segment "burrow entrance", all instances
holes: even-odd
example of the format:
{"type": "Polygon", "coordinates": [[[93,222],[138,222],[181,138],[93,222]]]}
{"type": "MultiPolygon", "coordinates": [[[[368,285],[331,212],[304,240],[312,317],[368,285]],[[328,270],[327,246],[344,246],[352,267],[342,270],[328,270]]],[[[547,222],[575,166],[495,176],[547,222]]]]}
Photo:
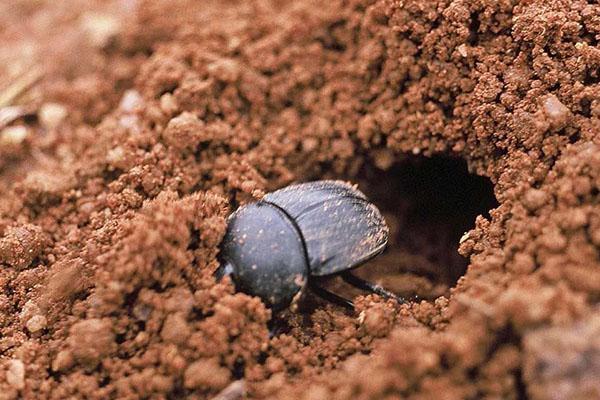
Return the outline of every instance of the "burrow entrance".
{"type": "Polygon", "coordinates": [[[466,271],[469,262],[457,252],[461,236],[473,227],[478,214],[489,218],[489,210],[499,206],[493,192],[493,185],[489,179],[468,173],[466,161],[457,158],[437,157],[430,158],[410,156],[394,165],[385,172],[367,163],[353,180],[358,183],[359,187],[382,211],[390,228],[390,239],[387,251],[354,271],[357,275],[378,283],[401,295],[432,299],[445,294],[466,271]]]}

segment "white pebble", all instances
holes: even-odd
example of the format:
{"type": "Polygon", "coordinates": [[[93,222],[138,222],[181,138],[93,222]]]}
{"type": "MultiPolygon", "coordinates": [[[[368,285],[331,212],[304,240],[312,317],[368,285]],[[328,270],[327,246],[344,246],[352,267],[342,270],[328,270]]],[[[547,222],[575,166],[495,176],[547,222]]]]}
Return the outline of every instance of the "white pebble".
{"type": "Polygon", "coordinates": [[[14,126],[10,126],[3,129],[0,133],[0,144],[11,145],[17,145],[22,143],[27,137],[29,132],[26,126],[20,125],[16,125],[14,126]]]}
{"type": "Polygon", "coordinates": [[[549,117],[553,119],[558,120],[562,119],[567,116],[570,110],[554,95],[549,95],[544,101],[544,108],[546,113],[549,117]]]}
{"type": "Polygon", "coordinates": [[[25,367],[23,362],[19,359],[15,359],[8,362],[9,367],[6,373],[6,380],[8,384],[14,388],[19,390],[24,388],[25,384],[25,367]]]}
{"type": "Polygon", "coordinates": [[[107,162],[113,164],[111,163],[116,163],[122,161],[124,157],[124,149],[120,146],[118,146],[108,151],[107,156],[107,162]]]}
{"type": "Polygon", "coordinates": [[[38,113],[38,116],[42,125],[47,129],[51,129],[56,127],[64,120],[67,115],[67,109],[63,106],[59,104],[55,103],[46,103],[42,105],[38,113]]]}
{"type": "Polygon", "coordinates": [[[141,106],[143,102],[142,98],[138,91],[134,90],[128,90],[124,92],[124,93],[119,105],[119,108],[123,111],[127,113],[131,113],[141,106]]]}
{"type": "Polygon", "coordinates": [[[29,319],[26,324],[26,327],[30,333],[35,333],[44,329],[47,325],[47,318],[42,315],[35,315],[29,319]]]}
{"type": "Polygon", "coordinates": [[[119,33],[121,29],[120,23],[118,19],[111,15],[91,12],[83,14],[80,20],[80,25],[82,29],[86,34],[91,45],[101,48],[107,45],[111,39],[119,33]]]}

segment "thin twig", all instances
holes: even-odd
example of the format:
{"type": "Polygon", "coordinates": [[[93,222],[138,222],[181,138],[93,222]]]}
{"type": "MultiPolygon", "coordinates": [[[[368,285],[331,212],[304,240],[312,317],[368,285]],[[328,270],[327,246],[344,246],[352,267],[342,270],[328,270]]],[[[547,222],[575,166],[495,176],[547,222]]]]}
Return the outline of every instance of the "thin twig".
{"type": "Polygon", "coordinates": [[[38,67],[33,67],[19,76],[0,92],[0,108],[11,106],[14,102],[17,99],[42,78],[43,74],[43,70],[38,67]]]}
{"type": "Polygon", "coordinates": [[[25,107],[19,106],[10,106],[6,107],[0,108],[0,130],[2,129],[17,119],[27,114],[25,107]]]}

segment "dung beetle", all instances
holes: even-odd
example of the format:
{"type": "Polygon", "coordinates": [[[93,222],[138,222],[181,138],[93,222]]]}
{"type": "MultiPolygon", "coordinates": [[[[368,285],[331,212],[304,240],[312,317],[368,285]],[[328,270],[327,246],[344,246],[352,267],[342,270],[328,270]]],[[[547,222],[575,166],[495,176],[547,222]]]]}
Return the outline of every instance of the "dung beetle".
{"type": "Polygon", "coordinates": [[[318,295],[326,299],[350,307],[354,306],[351,301],[328,291],[316,284],[319,277],[338,274],[351,285],[403,302],[401,298],[379,286],[352,275],[349,271],[378,255],[384,250],[388,240],[389,230],[381,213],[357,188],[343,181],[322,180],[307,183],[295,184],[267,194],[259,201],[241,207],[229,216],[227,230],[220,249],[221,266],[216,273],[218,280],[227,275],[232,278],[237,290],[260,297],[265,304],[275,310],[287,307],[299,297],[305,287],[309,287],[318,295]]]}

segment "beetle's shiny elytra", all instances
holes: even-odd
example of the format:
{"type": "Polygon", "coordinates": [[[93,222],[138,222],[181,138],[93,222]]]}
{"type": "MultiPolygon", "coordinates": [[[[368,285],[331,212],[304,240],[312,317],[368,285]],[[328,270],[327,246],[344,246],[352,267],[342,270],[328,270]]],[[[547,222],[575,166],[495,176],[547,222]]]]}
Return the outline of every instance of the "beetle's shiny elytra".
{"type": "Polygon", "coordinates": [[[289,186],[266,195],[260,201],[241,207],[229,217],[227,231],[221,246],[222,265],[218,274],[231,276],[238,290],[259,297],[270,307],[277,309],[287,307],[313,277],[331,275],[352,269],[382,252],[387,244],[389,231],[384,219],[378,209],[368,201],[364,194],[348,183],[341,181],[324,180],[289,186]]]}

